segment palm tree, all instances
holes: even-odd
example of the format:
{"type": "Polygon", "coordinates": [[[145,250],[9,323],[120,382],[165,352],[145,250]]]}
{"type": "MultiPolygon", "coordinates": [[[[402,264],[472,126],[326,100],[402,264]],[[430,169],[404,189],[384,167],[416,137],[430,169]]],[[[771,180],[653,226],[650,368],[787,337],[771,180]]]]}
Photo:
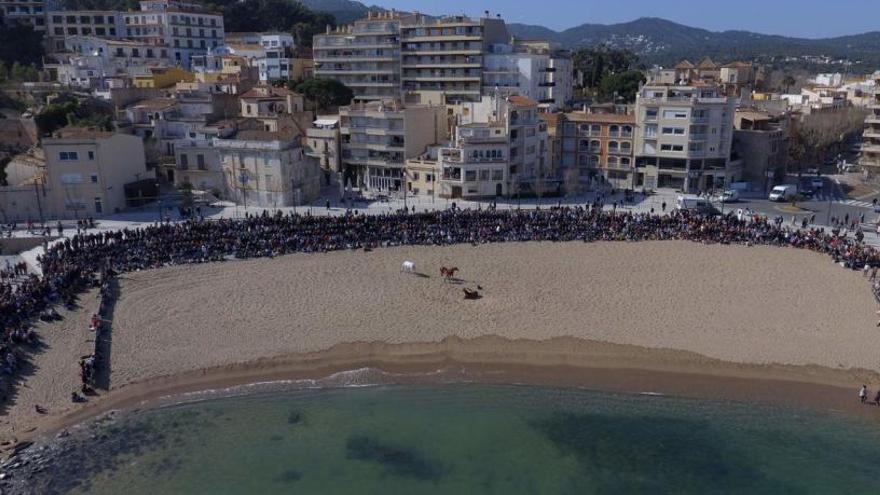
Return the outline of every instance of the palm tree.
{"type": "Polygon", "coordinates": [[[785,93],[789,93],[790,88],[796,84],[796,80],[791,74],[787,74],[783,77],[782,81],[782,85],[785,89],[785,93]]]}

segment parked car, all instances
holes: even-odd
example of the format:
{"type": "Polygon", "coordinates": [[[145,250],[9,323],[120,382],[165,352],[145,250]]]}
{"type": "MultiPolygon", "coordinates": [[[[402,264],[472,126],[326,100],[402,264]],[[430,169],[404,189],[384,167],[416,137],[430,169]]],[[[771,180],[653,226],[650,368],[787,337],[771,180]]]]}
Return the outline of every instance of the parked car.
{"type": "Polygon", "coordinates": [[[771,191],[768,198],[770,201],[781,202],[787,201],[791,199],[798,194],[798,190],[796,185],[787,184],[785,185],[775,186],[771,191]]]}
{"type": "Polygon", "coordinates": [[[738,201],[740,198],[739,191],[732,189],[728,189],[712,198],[716,201],[724,203],[729,203],[738,201]]]}
{"type": "Polygon", "coordinates": [[[806,183],[798,189],[797,193],[806,198],[811,198],[815,195],[815,190],[811,183],[806,183]]]}

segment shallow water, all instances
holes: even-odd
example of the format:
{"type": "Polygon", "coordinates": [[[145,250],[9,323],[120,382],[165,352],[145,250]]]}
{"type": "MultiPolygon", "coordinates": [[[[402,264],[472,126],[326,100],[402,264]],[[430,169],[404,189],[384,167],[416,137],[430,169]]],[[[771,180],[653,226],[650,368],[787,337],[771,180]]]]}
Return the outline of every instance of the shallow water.
{"type": "Polygon", "coordinates": [[[840,416],[740,404],[600,393],[579,390],[508,386],[454,385],[446,386],[389,386],[298,391],[217,399],[133,413],[106,429],[106,434],[54,466],[54,488],[78,493],[113,494],[202,493],[225,494],[276,493],[390,494],[473,493],[523,494],[592,493],[875,493],[880,475],[880,434],[877,427],[840,416]],[[73,473],[95,473],[84,479],[73,473]]]}

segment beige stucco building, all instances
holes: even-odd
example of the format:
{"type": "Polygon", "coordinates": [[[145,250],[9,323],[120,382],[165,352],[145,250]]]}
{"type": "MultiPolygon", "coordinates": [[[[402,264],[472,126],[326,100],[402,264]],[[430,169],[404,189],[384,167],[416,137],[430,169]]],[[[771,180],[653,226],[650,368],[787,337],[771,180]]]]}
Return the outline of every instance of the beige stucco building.
{"type": "Polygon", "coordinates": [[[636,170],[635,187],[651,189],[662,188],[674,188],[688,193],[719,188],[741,178],[741,170],[730,160],[733,126],[734,104],[717,85],[694,84],[687,86],[646,85],[637,93],[636,108],[636,130],[634,142],[636,170]]]}
{"type": "Polygon", "coordinates": [[[42,145],[45,154],[46,178],[46,188],[49,192],[46,207],[56,216],[68,217],[79,216],[98,216],[118,212],[126,208],[125,184],[149,178],[145,163],[143,142],[140,137],[83,128],[68,127],[59,131],[51,138],[43,138],[42,145]]]}
{"type": "Polygon", "coordinates": [[[874,77],[877,84],[874,91],[873,100],[869,106],[870,113],[866,119],[866,126],[863,135],[863,143],[861,152],[860,163],[865,173],[868,177],[875,178],[880,175],[880,72],[876,72],[874,77]]]}
{"type": "Polygon", "coordinates": [[[341,161],[345,182],[365,189],[387,191],[397,191],[404,186],[405,160],[422,154],[429,145],[446,140],[448,133],[446,107],[442,105],[405,105],[397,100],[356,104],[340,108],[340,128],[342,156],[341,161]]]}

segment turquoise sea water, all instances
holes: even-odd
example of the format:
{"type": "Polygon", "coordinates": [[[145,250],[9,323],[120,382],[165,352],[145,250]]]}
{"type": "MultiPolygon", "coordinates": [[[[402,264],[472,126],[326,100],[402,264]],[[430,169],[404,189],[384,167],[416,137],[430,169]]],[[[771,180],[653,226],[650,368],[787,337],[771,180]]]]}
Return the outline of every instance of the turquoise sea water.
{"type": "MultiPolygon", "coordinates": [[[[124,417],[88,446],[70,454],[72,462],[91,476],[69,477],[75,493],[116,494],[165,494],[188,493],[237,494],[290,493],[315,494],[627,494],[631,493],[876,494],[880,489],[880,438],[877,425],[809,411],[645,396],[617,395],[569,389],[474,385],[427,385],[308,390],[218,399],[138,412],[124,417]]],[[[64,467],[59,465],[53,475],[64,476],[64,467]]]]}

